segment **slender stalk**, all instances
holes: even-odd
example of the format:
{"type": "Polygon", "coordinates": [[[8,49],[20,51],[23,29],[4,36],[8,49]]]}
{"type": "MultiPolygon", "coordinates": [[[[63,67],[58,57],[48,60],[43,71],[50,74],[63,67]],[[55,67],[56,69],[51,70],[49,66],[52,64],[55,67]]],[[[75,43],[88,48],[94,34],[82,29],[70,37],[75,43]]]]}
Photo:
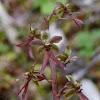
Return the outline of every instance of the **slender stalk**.
{"type": "Polygon", "coordinates": [[[50,58],[49,59],[50,65],[52,77],[52,90],[53,96],[53,100],[61,100],[59,99],[61,98],[57,97],[58,91],[58,86],[57,75],[55,66],[55,62],[50,58]]]}

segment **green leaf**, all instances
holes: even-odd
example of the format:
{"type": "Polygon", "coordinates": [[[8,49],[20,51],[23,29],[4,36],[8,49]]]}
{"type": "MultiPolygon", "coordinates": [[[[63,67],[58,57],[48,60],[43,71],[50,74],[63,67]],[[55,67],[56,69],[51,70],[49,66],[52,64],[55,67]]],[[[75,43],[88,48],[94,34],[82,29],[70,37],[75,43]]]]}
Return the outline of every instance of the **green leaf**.
{"type": "Polygon", "coordinates": [[[40,11],[41,10],[42,13],[46,15],[50,15],[56,5],[51,2],[45,2],[43,6],[42,4],[40,11]]]}
{"type": "Polygon", "coordinates": [[[15,60],[17,58],[17,54],[14,52],[10,52],[6,54],[7,59],[10,61],[15,60]]]}
{"type": "Polygon", "coordinates": [[[25,2],[25,0],[19,0],[23,5],[25,2]]]}
{"type": "Polygon", "coordinates": [[[65,52],[69,57],[71,54],[71,48],[68,46],[66,46],[65,51],[65,52]]]}
{"type": "Polygon", "coordinates": [[[6,33],[0,30],[0,42],[1,42],[6,39],[7,39],[6,34],[3,33],[6,33]]]}
{"type": "Polygon", "coordinates": [[[50,15],[54,8],[55,6],[56,8],[56,2],[62,2],[64,5],[66,2],[66,0],[34,0],[33,5],[34,8],[37,9],[35,8],[40,8],[41,13],[45,14],[46,15],[50,15]]]}
{"type": "Polygon", "coordinates": [[[78,53],[78,54],[80,57],[91,58],[92,57],[94,52],[94,48],[91,47],[90,49],[85,48],[80,50],[78,53]]]}
{"type": "MultiPolygon", "coordinates": [[[[80,49],[78,53],[79,56],[82,57],[88,58],[88,59],[93,56],[94,48],[94,42],[97,38],[98,37],[100,36],[96,36],[96,31],[91,31],[90,33],[87,31],[82,31],[84,32],[80,32],[78,35],[78,40],[77,45],[80,49]]],[[[99,33],[98,30],[97,33],[99,33]]]]}
{"type": "Polygon", "coordinates": [[[100,29],[95,29],[91,31],[91,36],[93,40],[100,39],[100,29]]]}
{"type": "Polygon", "coordinates": [[[59,53],[59,49],[57,45],[53,44],[51,44],[51,49],[52,51],[57,53],[58,51],[59,53]]]}
{"type": "Polygon", "coordinates": [[[9,45],[8,45],[1,43],[0,44],[0,53],[4,53],[8,51],[10,49],[9,45]]]}
{"type": "Polygon", "coordinates": [[[79,50],[78,55],[85,58],[89,58],[88,59],[92,57],[94,52],[94,50],[97,46],[96,47],[96,43],[98,46],[100,38],[100,34],[98,33],[100,33],[100,29],[95,29],[90,32],[86,31],[84,31],[80,32],[77,37],[78,38],[77,45],[80,49],[79,50]]]}
{"type": "Polygon", "coordinates": [[[88,48],[94,47],[93,46],[93,39],[91,38],[91,34],[90,36],[88,32],[80,32],[82,33],[78,34],[78,40],[77,44],[79,48],[85,48],[83,47],[88,48]]]}
{"type": "Polygon", "coordinates": [[[45,4],[46,0],[34,0],[33,5],[34,8],[39,8],[40,7],[41,8],[44,2],[45,4]]]}

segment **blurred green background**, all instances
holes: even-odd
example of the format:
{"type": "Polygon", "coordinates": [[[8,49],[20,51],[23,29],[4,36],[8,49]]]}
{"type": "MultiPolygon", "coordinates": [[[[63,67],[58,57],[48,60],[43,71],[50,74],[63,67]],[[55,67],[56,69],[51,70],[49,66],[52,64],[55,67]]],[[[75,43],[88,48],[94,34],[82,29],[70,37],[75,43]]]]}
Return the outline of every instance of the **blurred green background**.
{"type": "MultiPolygon", "coordinates": [[[[21,96],[20,96],[16,98],[16,96],[18,92],[24,84],[25,80],[24,73],[29,70],[29,68],[35,63],[29,58],[28,54],[27,47],[19,48],[14,45],[24,42],[27,38],[30,30],[30,26],[42,29],[43,27],[43,17],[45,16],[49,16],[50,14],[53,10],[56,5],[54,4],[58,1],[61,1],[65,6],[68,2],[70,5],[68,9],[72,12],[72,15],[84,21],[85,23],[80,30],[75,24],[72,20],[59,20],[61,21],[56,20],[54,21],[56,24],[57,28],[58,28],[63,31],[64,34],[66,39],[68,40],[74,54],[78,56],[81,60],[80,65],[77,64],[76,70],[71,69],[71,73],[69,72],[71,74],[75,73],[77,69],[78,70],[81,69],[80,66],[81,64],[83,69],[89,64],[93,61],[93,59],[99,55],[100,55],[100,1],[98,0],[0,0],[0,100],[21,100],[21,96]],[[15,80],[18,79],[18,81],[15,80]]],[[[30,83],[27,95],[27,100],[52,100],[51,88],[50,84],[45,81],[42,81],[40,87],[38,87],[34,84],[32,82],[30,83]]],[[[93,82],[94,82],[100,92],[100,60],[98,60],[91,68],[88,73],[84,77],[89,79],[93,82]]],[[[42,64],[43,56],[44,55],[40,55],[36,54],[36,51],[33,47],[33,53],[36,59],[35,60],[40,64],[37,64],[36,69],[40,69],[42,64]]],[[[59,88],[60,88],[65,85],[66,80],[62,73],[63,72],[59,73],[58,72],[59,88]]],[[[46,70],[45,74],[49,77],[51,77],[49,66],[46,70]]],[[[78,98],[74,99],[72,97],[72,100],[78,100],[78,98]]],[[[53,21],[52,23],[49,25],[52,25],[53,21]]]]}

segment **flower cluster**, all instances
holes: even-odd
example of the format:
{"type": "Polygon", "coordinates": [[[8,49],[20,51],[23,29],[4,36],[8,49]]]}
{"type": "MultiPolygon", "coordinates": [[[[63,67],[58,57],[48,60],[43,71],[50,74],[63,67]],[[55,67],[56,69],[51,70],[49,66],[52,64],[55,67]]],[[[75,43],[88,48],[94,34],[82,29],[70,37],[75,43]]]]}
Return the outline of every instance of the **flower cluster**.
{"type": "Polygon", "coordinates": [[[65,51],[64,53],[61,53],[57,55],[52,54],[55,52],[59,52],[59,49],[57,45],[54,44],[57,43],[61,41],[62,39],[62,37],[60,36],[55,36],[50,39],[49,34],[49,22],[54,14],[55,15],[59,18],[57,19],[65,19],[67,18],[62,18],[63,14],[67,14],[77,25],[80,29],[78,22],[82,24],[84,24],[83,21],[79,20],[80,19],[73,18],[68,9],[68,5],[64,6],[62,3],[58,2],[56,2],[56,6],[53,11],[49,17],[44,17],[44,22],[45,22],[44,26],[44,30],[34,29],[30,29],[30,31],[28,39],[23,43],[17,45],[15,46],[21,47],[28,46],[28,50],[30,58],[33,60],[34,60],[34,57],[32,51],[32,47],[37,48],[37,54],[44,53],[44,57],[42,66],[40,71],[38,71],[34,69],[36,64],[35,65],[31,67],[30,71],[25,73],[26,79],[27,80],[26,83],[19,92],[17,96],[24,90],[22,94],[22,100],[25,100],[25,96],[28,88],[28,85],[31,80],[32,80],[37,86],[39,81],[46,80],[52,84],[52,86],[53,96],[54,100],[60,100],[60,96],[64,94],[66,99],[68,99],[76,93],[79,95],[81,100],[88,100],[88,99],[82,92],[80,88],[81,84],[73,79],[71,76],[66,76],[69,82],[66,83],[64,87],[60,93],[58,93],[57,75],[55,65],[55,63],[60,67],[65,70],[66,70],[66,64],[70,63],[71,60],[76,61],[78,57],[74,56],[75,57],[70,57],[71,53],[71,48],[68,46],[66,46],[65,51]],[[44,75],[43,73],[46,67],[48,61],[49,61],[51,69],[52,79],[53,80],[51,80],[44,75]]]}
{"type": "Polygon", "coordinates": [[[16,45],[18,47],[23,47],[28,46],[28,51],[30,58],[34,60],[34,57],[32,53],[32,45],[31,47],[30,42],[36,38],[40,39],[38,38],[40,38],[40,34],[41,30],[37,29],[31,29],[30,27],[30,32],[27,40],[23,43],[16,45]]]}
{"type": "Polygon", "coordinates": [[[61,53],[55,56],[60,60],[60,62],[64,63],[64,65],[65,65],[71,62],[72,61],[70,60],[75,61],[79,58],[76,56],[70,57],[71,53],[71,48],[68,46],[66,46],[65,51],[64,53],[61,53]]]}
{"type": "MultiPolygon", "coordinates": [[[[41,81],[45,79],[49,82],[51,81],[49,80],[48,79],[43,73],[46,67],[48,61],[48,59],[50,63],[51,60],[49,59],[51,59],[56,62],[56,64],[65,70],[66,70],[66,67],[54,56],[53,52],[58,52],[59,50],[59,48],[53,43],[57,43],[61,41],[62,39],[62,37],[60,36],[55,36],[50,39],[49,36],[49,31],[47,30],[43,31],[39,31],[38,37],[35,36],[37,36],[37,32],[35,29],[31,34],[31,35],[28,39],[28,40],[23,43],[22,43],[18,45],[16,45],[20,47],[27,46],[32,48],[33,47],[37,47],[37,52],[39,53],[43,52],[45,53],[43,62],[42,67],[40,73],[39,71],[35,71],[33,66],[32,69],[34,70],[30,70],[32,71],[26,73],[25,75],[28,77],[26,78],[27,80],[26,84],[24,85],[18,94],[19,95],[24,88],[24,91],[22,95],[22,100],[25,100],[25,97],[29,82],[32,80],[33,80],[35,84],[38,84],[38,81],[41,81]]],[[[33,58],[34,56],[32,54],[32,49],[30,50],[29,48],[29,54],[32,59],[35,59],[33,58]]]]}
{"type": "Polygon", "coordinates": [[[82,89],[80,89],[81,85],[82,84],[74,80],[72,76],[71,75],[67,75],[66,77],[68,80],[68,81],[65,85],[63,89],[61,91],[57,96],[59,97],[64,94],[64,96],[66,99],[70,99],[74,94],[78,94],[81,100],[90,100],[82,93],[82,89]]]}
{"type": "Polygon", "coordinates": [[[30,45],[33,46],[37,46],[38,48],[37,47],[37,52],[41,52],[44,51],[45,53],[42,67],[40,73],[41,74],[42,74],[46,67],[48,60],[48,59],[52,58],[51,59],[55,61],[57,65],[66,70],[65,66],[55,57],[53,53],[54,51],[57,52],[59,51],[58,47],[53,43],[57,43],[61,41],[62,39],[62,37],[60,36],[55,36],[50,39],[49,38],[49,34],[47,30],[46,31],[42,31],[41,34],[41,39],[42,40],[38,39],[31,41],[30,45]]]}
{"type": "Polygon", "coordinates": [[[49,22],[54,14],[55,15],[59,18],[57,19],[65,19],[67,18],[62,18],[63,15],[66,14],[74,21],[79,28],[80,28],[80,25],[77,23],[84,24],[84,22],[82,20],[75,18],[72,17],[72,14],[68,9],[69,4],[65,5],[65,6],[60,2],[56,2],[56,5],[58,6],[56,6],[51,14],[46,20],[48,19],[49,22]]]}
{"type": "Polygon", "coordinates": [[[31,67],[30,72],[26,72],[25,75],[26,79],[26,83],[21,89],[17,95],[18,96],[22,91],[23,90],[24,90],[22,94],[22,100],[25,100],[25,96],[28,88],[29,82],[32,80],[35,84],[39,86],[38,82],[44,80],[46,80],[51,83],[51,80],[44,75],[45,74],[40,75],[40,72],[36,70],[35,71],[35,67],[36,63],[35,65],[31,67]]]}

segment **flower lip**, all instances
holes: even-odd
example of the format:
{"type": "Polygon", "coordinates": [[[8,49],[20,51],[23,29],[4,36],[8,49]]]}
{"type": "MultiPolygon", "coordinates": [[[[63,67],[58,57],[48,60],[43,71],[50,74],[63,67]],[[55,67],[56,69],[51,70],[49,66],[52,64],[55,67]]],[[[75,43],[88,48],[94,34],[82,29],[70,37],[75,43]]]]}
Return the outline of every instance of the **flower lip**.
{"type": "Polygon", "coordinates": [[[50,44],[51,43],[47,42],[46,41],[45,46],[50,46],[50,44]]]}
{"type": "Polygon", "coordinates": [[[45,50],[48,51],[50,50],[51,46],[52,45],[48,42],[47,41],[44,45],[45,50]]]}

